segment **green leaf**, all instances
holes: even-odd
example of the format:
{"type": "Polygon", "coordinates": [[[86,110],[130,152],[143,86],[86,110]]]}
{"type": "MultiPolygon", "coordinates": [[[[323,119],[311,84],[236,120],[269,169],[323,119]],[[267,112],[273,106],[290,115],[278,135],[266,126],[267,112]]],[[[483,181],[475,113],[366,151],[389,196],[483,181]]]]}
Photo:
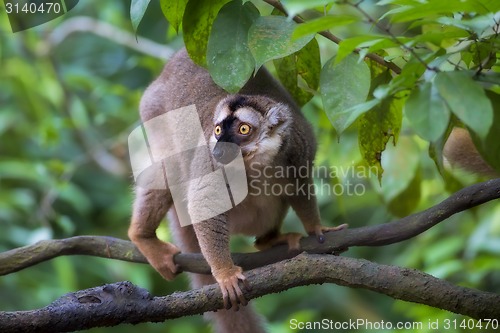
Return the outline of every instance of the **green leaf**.
{"type": "Polygon", "coordinates": [[[493,111],[491,103],[487,97],[482,87],[477,83],[466,73],[462,71],[453,71],[451,72],[441,72],[436,75],[434,83],[439,93],[451,110],[460,120],[480,137],[485,138],[493,122],[493,111]]]}
{"type": "Polygon", "coordinates": [[[403,5],[407,5],[414,4],[415,1],[413,0],[381,0],[376,3],[377,6],[398,5],[402,6],[403,5]]]}
{"type": "MultiPolygon", "coordinates": [[[[464,265],[462,259],[451,259],[451,260],[439,263],[438,265],[428,266],[427,271],[428,269],[428,274],[440,279],[447,279],[457,275],[464,272],[464,265]]],[[[431,255],[427,256],[431,258],[431,255]]]]}
{"type": "Polygon", "coordinates": [[[230,93],[236,93],[246,83],[253,73],[255,66],[254,60],[248,46],[248,31],[252,24],[260,15],[258,9],[250,2],[246,2],[243,6],[241,0],[235,0],[223,6],[214,22],[208,43],[207,56],[208,69],[214,82],[230,93]]]}
{"type": "Polygon", "coordinates": [[[56,190],[57,195],[58,199],[63,200],[70,205],[77,211],[81,214],[85,214],[90,211],[92,207],[92,203],[86,194],[76,184],[69,182],[63,182],[57,185],[56,190]]]}
{"type": "Polygon", "coordinates": [[[382,41],[386,39],[386,37],[377,35],[371,35],[367,36],[359,36],[342,40],[339,44],[339,46],[336,57],[336,63],[340,62],[346,57],[352,53],[356,48],[361,47],[368,47],[378,42],[382,41]]]}
{"type": "Polygon", "coordinates": [[[474,133],[470,133],[478,150],[489,165],[494,168],[498,172],[500,172],[500,141],[498,137],[500,132],[500,95],[491,91],[486,90],[486,95],[490,100],[493,107],[494,113],[494,117],[493,124],[488,133],[483,139],[474,133]]]}
{"type": "Polygon", "coordinates": [[[428,42],[432,43],[435,45],[440,46],[447,41],[451,40],[455,43],[457,38],[464,38],[469,37],[470,34],[468,32],[458,29],[452,27],[446,26],[438,30],[434,29],[426,32],[411,39],[414,44],[428,42]]]}
{"type": "Polygon", "coordinates": [[[1,135],[10,128],[15,126],[20,123],[21,116],[20,116],[18,111],[13,107],[3,107],[3,109],[1,113],[0,114],[0,135],[1,135]]]}
{"type": "Polygon", "coordinates": [[[420,151],[418,145],[411,137],[405,136],[400,138],[397,146],[389,146],[385,151],[382,160],[383,167],[386,172],[381,184],[381,193],[391,212],[398,216],[405,216],[411,213],[417,207],[420,197],[421,172],[420,163],[420,151]]]}
{"type": "Polygon", "coordinates": [[[130,10],[130,15],[133,28],[136,33],[137,29],[143,17],[150,2],[150,0],[132,0],[130,10]]]}
{"type": "Polygon", "coordinates": [[[324,66],[321,73],[320,84],[321,95],[325,111],[330,121],[339,135],[349,126],[362,114],[380,102],[375,100],[365,103],[367,97],[370,89],[370,70],[368,66],[364,61],[358,62],[358,57],[354,55],[350,55],[339,63],[335,65],[335,58],[330,59],[324,66]]]}
{"type": "MultiPolygon", "coordinates": [[[[421,196],[422,174],[422,169],[423,168],[419,167],[414,174],[413,177],[408,185],[393,201],[387,202],[387,206],[389,211],[396,216],[403,217],[407,216],[416,210],[419,204],[421,196]]],[[[390,171],[387,171],[384,180],[390,173],[390,171]]]]}
{"type": "Polygon", "coordinates": [[[401,127],[402,119],[402,100],[396,97],[396,98],[387,99],[377,106],[363,115],[359,120],[359,127],[358,132],[360,151],[364,159],[370,168],[373,167],[378,170],[378,179],[381,180],[384,170],[381,164],[382,153],[385,149],[388,141],[392,136],[394,144],[396,144],[401,127]]]}
{"type": "Polygon", "coordinates": [[[300,0],[282,0],[281,2],[287,11],[289,16],[292,17],[308,9],[325,6],[335,1],[329,0],[306,0],[308,1],[300,0]]]}
{"type": "MultiPolygon", "coordinates": [[[[414,89],[418,81],[426,71],[426,67],[420,62],[416,59],[412,57],[405,65],[402,69],[401,73],[390,81],[390,85],[395,89],[402,90],[406,89],[410,90],[414,89]]],[[[424,61],[431,61],[435,58],[429,56],[424,59],[424,61]]]]}
{"type": "Polygon", "coordinates": [[[187,4],[183,18],[183,35],[186,48],[192,60],[200,66],[207,67],[206,55],[207,53],[208,41],[213,23],[222,6],[230,0],[190,0],[187,4]]]}
{"type": "Polygon", "coordinates": [[[307,83],[308,87],[316,91],[319,87],[320,75],[321,71],[320,50],[319,45],[316,39],[312,39],[306,46],[297,52],[297,65],[298,73],[304,80],[307,83]]]}
{"type": "Polygon", "coordinates": [[[9,159],[11,160],[0,161],[0,180],[5,179],[18,179],[30,182],[47,187],[47,186],[51,185],[52,180],[48,175],[46,168],[40,164],[33,164],[32,162],[17,160],[9,159]]]}
{"type": "Polygon", "coordinates": [[[313,34],[298,39],[292,40],[292,34],[297,25],[296,23],[282,16],[265,16],[257,19],[250,29],[248,36],[250,49],[254,57],[256,64],[256,69],[260,68],[267,61],[284,57],[289,55],[303,48],[314,36],[313,34]]]}
{"type": "Polygon", "coordinates": [[[406,22],[440,15],[460,12],[477,13],[483,14],[489,11],[488,9],[480,5],[475,1],[448,0],[446,1],[430,1],[423,3],[415,1],[412,5],[408,5],[397,8],[386,13],[382,18],[386,16],[390,17],[391,22],[406,22]]]}
{"type": "Polygon", "coordinates": [[[444,167],[443,158],[443,151],[446,141],[455,125],[451,121],[447,127],[444,133],[440,137],[435,140],[430,142],[428,153],[429,153],[429,157],[433,160],[439,172],[445,180],[448,178],[449,174],[444,167]]]}
{"type": "Polygon", "coordinates": [[[491,84],[496,85],[500,85],[500,73],[495,72],[491,71],[487,71],[479,75],[477,78],[478,81],[483,82],[489,85],[491,84]]]}
{"type": "Polygon", "coordinates": [[[450,119],[450,111],[435,88],[430,82],[424,82],[418,89],[414,90],[407,100],[404,109],[411,126],[419,136],[429,141],[435,141],[444,134],[450,119]]]}
{"type": "Polygon", "coordinates": [[[160,5],[163,13],[166,19],[167,19],[177,32],[178,32],[181,24],[188,0],[160,0],[160,5]]]}
{"type": "MultiPolygon", "coordinates": [[[[481,64],[482,68],[486,75],[499,75],[500,73],[492,71],[484,71],[484,69],[491,69],[491,67],[495,65],[497,60],[495,55],[500,45],[496,45],[489,40],[484,41],[486,42],[477,42],[470,46],[469,52],[462,52],[462,55],[466,54],[470,55],[472,61],[476,64],[481,64]]],[[[477,80],[482,81],[483,74],[476,78],[477,80]]],[[[494,83],[498,84],[498,81],[494,83]]]]}
{"type": "MultiPolygon", "coordinates": [[[[446,26],[451,26],[468,31],[470,31],[480,36],[485,32],[489,32],[491,27],[495,24],[495,13],[488,13],[488,14],[476,17],[472,19],[468,20],[461,19],[457,18],[447,17],[440,17],[435,21],[446,26]]],[[[493,31],[490,32],[493,33],[493,31]]]]}
{"type": "Polygon", "coordinates": [[[333,16],[329,15],[325,16],[312,20],[297,26],[292,36],[294,38],[299,38],[307,35],[312,33],[316,33],[322,31],[328,30],[334,27],[340,26],[347,25],[351,23],[359,21],[359,18],[355,16],[344,15],[340,16],[333,16]]]}
{"type": "Polygon", "coordinates": [[[308,102],[313,96],[313,92],[318,89],[321,69],[319,47],[316,39],[312,39],[306,46],[297,52],[289,56],[279,59],[274,60],[275,65],[279,79],[294,98],[295,101],[301,106],[308,102]],[[308,87],[301,87],[302,80],[308,87]]]}

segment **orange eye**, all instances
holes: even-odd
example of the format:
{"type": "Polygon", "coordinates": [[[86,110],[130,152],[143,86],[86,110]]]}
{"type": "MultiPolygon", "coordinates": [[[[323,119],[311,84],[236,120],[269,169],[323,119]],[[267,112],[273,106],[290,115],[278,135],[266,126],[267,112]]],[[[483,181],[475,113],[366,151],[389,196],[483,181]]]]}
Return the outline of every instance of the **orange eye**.
{"type": "Polygon", "coordinates": [[[248,124],[242,124],[239,128],[239,130],[240,134],[247,135],[250,131],[251,128],[250,127],[248,124]]]}
{"type": "Polygon", "coordinates": [[[215,135],[218,136],[221,134],[222,130],[220,125],[217,125],[214,130],[215,135]]]}

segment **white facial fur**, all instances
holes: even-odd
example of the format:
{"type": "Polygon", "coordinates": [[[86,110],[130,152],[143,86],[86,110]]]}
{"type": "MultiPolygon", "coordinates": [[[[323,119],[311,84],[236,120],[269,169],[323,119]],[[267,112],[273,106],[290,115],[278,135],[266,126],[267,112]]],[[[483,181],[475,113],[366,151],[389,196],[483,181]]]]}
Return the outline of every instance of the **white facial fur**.
{"type": "MultiPolygon", "coordinates": [[[[258,111],[249,106],[242,106],[233,113],[229,110],[225,98],[217,106],[214,115],[214,126],[223,122],[228,117],[232,115],[242,122],[249,124],[254,132],[252,135],[252,140],[248,142],[244,142],[241,147],[245,161],[259,162],[266,165],[270,164],[278,153],[290,124],[291,120],[290,111],[287,106],[277,103],[268,110],[264,115],[258,111]]],[[[216,142],[215,135],[212,135],[211,141],[216,142]]]]}

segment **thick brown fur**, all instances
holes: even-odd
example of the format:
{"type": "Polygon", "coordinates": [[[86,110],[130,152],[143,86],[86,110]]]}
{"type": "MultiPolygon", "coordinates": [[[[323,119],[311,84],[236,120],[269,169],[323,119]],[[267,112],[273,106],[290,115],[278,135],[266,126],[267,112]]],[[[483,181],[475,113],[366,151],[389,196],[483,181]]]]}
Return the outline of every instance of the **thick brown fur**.
{"type": "Polygon", "coordinates": [[[468,130],[463,128],[456,127],[452,131],[443,149],[443,154],[447,162],[453,167],[457,167],[465,170],[469,172],[479,174],[488,177],[499,177],[498,173],[484,160],[476,148],[468,130]]]}
{"type": "MultiPolygon", "coordinates": [[[[171,280],[177,272],[172,256],[179,252],[202,252],[212,270],[213,277],[191,274],[192,286],[196,288],[216,282],[220,284],[225,303],[240,311],[221,310],[209,315],[214,319],[218,332],[263,332],[261,321],[250,307],[238,307],[247,304],[238,282],[247,282],[240,267],[234,265],[230,256],[229,243],[230,234],[240,233],[257,237],[256,246],[263,248],[282,242],[288,242],[291,248],[298,248],[299,234],[281,234],[279,230],[287,209],[291,206],[296,212],[304,225],[306,232],[321,237],[323,231],[337,230],[346,226],[332,227],[322,227],[315,197],[311,194],[286,196],[262,195],[249,195],[233,209],[205,221],[184,227],[180,226],[169,190],[147,190],[137,186],[129,236],[155,269],[166,279],[171,280]],[[170,225],[177,246],[160,241],[156,236],[156,229],[168,210],[170,225]]],[[[141,120],[145,122],[169,111],[195,104],[199,114],[206,141],[214,142],[214,112],[233,112],[240,100],[244,100],[243,107],[248,107],[273,136],[272,140],[248,145],[247,151],[242,148],[248,180],[263,176],[250,163],[259,161],[261,166],[304,166],[311,170],[316,148],[316,142],[311,128],[290,96],[270,75],[266,70],[260,70],[236,96],[232,96],[214,84],[207,71],[194,64],[182,49],[168,63],[159,77],[146,90],[141,101],[140,110],[141,120]],[[275,129],[265,123],[273,116],[280,118],[275,129]]],[[[310,174],[298,179],[298,184],[313,184],[310,174]]],[[[185,172],[192,173],[197,169],[197,160],[193,162],[185,172]]],[[[283,184],[292,179],[270,180],[283,184]]],[[[187,192],[188,201],[194,198],[195,193],[187,192]]],[[[147,139],[155,140],[158,133],[147,139]]]]}

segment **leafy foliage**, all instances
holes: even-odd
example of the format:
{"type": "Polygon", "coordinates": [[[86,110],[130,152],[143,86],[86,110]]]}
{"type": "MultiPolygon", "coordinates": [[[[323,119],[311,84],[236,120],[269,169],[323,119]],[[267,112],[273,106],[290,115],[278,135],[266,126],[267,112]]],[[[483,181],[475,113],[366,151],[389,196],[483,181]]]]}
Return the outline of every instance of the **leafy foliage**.
{"type": "Polygon", "coordinates": [[[462,71],[457,71],[453,72],[441,72],[436,75],[435,84],[437,90],[451,111],[453,113],[476,134],[484,138],[488,132],[492,124],[493,118],[493,110],[490,102],[481,86],[473,81],[467,74],[462,71]]]}
{"type": "MultiPolygon", "coordinates": [[[[317,52],[308,43],[313,34],[323,30],[349,26],[364,19],[375,26],[377,32],[361,35],[348,36],[341,40],[336,58],[325,61],[321,74],[321,93],[324,109],[339,135],[369,111],[385,110],[391,105],[391,113],[401,119],[402,110],[406,108],[410,127],[425,140],[435,142],[445,135],[453,114],[477,136],[484,139],[489,131],[493,118],[491,103],[485,94],[484,89],[496,92],[497,78],[487,86],[481,83],[483,77],[497,68],[498,30],[498,4],[493,1],[454,1],[450,2],[428,1],[380,1],[377,5],[387,8],[384,15],[372,17],[364,8],[364,4],[352,1],[282,1],[290,16],[309,10],[308,15],[311,19],[300,25],[293,23],[291,19],[280,16],[263,16],[249,21],[237,18],[230,22],[234,32],[231,37],[224,29],[215,25],[218,31],[209,38],[213,46],[210,52],[211,58],[226,65],[208,67],[216,81],[229,91],[236,92],[250,76],[249,67],[254,61],[256,68],[273,59],[283,59],[275,62],[280,79],[302,105],[309,100],[315,89],[314,85],[301,86],[297,64],[297,55],[308,60],[310,68],[318,67],[322,59],[306,56],[317,52]],[[370,54],[380,55],[384,61],[391,61],[400,68],[388,81],[381,83],[368,75],[367,65],[371,66],[373,58],[364,58],[370,54]],[[360,61],[355,61],[356,55],[349,55],[356,50],[360,61]],[[223,57],[230,49],[235,55],[223,57]],[[392,31],[408,31],[400,36],[392,31]],[[399,24],[397,29],[391,29],[391,24],[399,24]],[[249,57],[247,47],[252,53],[254,60],[249,57]],[[325,12],[325,4],[330,6],[329,12],[325,12]],[[396,104],[389,101],[395,99],[401,100],[396,104]],[[222,72],[220,68],[233,69],[222,72]],[[371,86],[372,96],[367,95],[371,86]],[[337,14],[343,10],[347,12],[342,15],[337,14]],[[214,57],[217,48],[219,57],[214,57]],[[300,51],[293,57],[288,55],[300,51]]],[[[360,149],[369,165],[380,166],[380,156],[385,148],[384,138],[379,145],[368,145],[360,140],[360,149]]],[[[233,1],[234,5],[219,13],[219,17],[229,17],[238,18],[239,7],[243,8],[240,1],[233,1]]],[[[183,32],[186,43],[201,36],[189,30],[183,32]]],[[[203,53],[203,47],[187,47],[194,59],[201,58],[196,52],[203,53]]],[[[366,139],[371,140],[381,137],[377,135],[366,139]]],[[[186,12],[190,17],[195,14],[186,12]]]]}
{"type": "Polygon", "coordinates": [[[259,13],[256,7],[250,2],[243,4],[237,1],[233,1],[225,5],[220,11],[213,25],[210,38],[208,44],[207,56],[208,60],[208,68],[214,82],[228,91],[235,93],[244,85],[253,74],[255,66],[255,61],[250,51],[248,43],[248,31],[258,17],[259,13]],[[232,78],[227,78],[229,74],[232,78]]]}
{"type": "Polygon", "coordinates": [[[186,6],[185,13],[183,16],[183,25],[185,46],[194,62],[201,66],[207,67],[206,55],[208,46],[208,41],[213,24],[218,13],[224,4],[230,1],[227,0],[202,0],[198,1],[189,1],[186,6]]]}
{"type": "Polygon", "coordinates": [[[331,15],[327,16],[323,16],[312,20],[302,24],[295,28],[292,37],[295,38],[299,38],[309,34],[316,33],[334,28],[334,27],[343,26],[359,21],[359,18],[355,16],[346,16],[348,15],[340,16],[336,16],[331,15]]]}
{"type": "Polygon", "coordinates": [[[449,124],[450,118],[450,112],[444,100],[442,99],[437,91],[436,87],[429,82],[424,82],[421,87],[413,92],[409,97],[405,105],[405,113],[409,120],[413,125],[415,132],[423,138],[429,141],[435,141],[442,137],[449,124]]]}
{"type": "Polygon", "coordinates": [[[486,94],[491,102],[492,103],[494,115],[493,116],[493,123],[491,128],[487,134],[483,139],[476,135],[473,135],[473,139],[478,149],[485,158],[490,165],[496,169],[500,169],[500,140],[498,140],[498,133],[500,133],[500,95],[490,91],[486,91],[486,94]]]}
{"type": "Polygon", "coordinates": [[[160,3],[162,11],[165,16],[169,22],[178,33],[179,29],[182,22],[182,19],[188,0],[161,0],[160,3]]]}
{"type": "Polygon", "coordinates": [[[283,58],[274,60],[274,64],[276,68],[279,79],[300,105],[304,105],[312,98],[314,93],[319,87],[321,68],[319,60],[320,56],[319,46],[316,40],[312,39],[309,43],[305,45],[302,49],[290,55],[283,58]],[[300,82],[304,82],[303,86],[300,82]]]}
{"type": "Polygon", "coordinates": [[[281,58],[291,54],[306,46],[313,37],[313,35],[304,36],[297,39],[292,39],[291,36],[297,24],[282,16],[264,16],[258,18],[254,24],[250,28],[248,33],[249,41],[249,47],[256,62],[256,69],[260,68],[263,64],[270,60],[281,58]]]}
{"type": "MultiPolygon", "coordinates": [[[[287,19],[274,10],[271,16],[265,15],[262,7],[258,7],[261,16],[252,16],[252,20],[241,19],[241,2],[236,0],[229,3],[214,21],[232,16],[239,19],[231,19],[233,37],[215,24],[210,40],[209,57],[225,66],[216,66],[209,62],[208,70],[220,85],[231,93],[237,91],[251,75],[250,66],[255,63],[255,70],[272,59],[279,79],[301,105],[307,103],[323,114],[308,117],[320,123],[328,118],[339,139],[350,141],[352,131],[357,128],[359,166],[364,166],[377,174],[382,187],[379,191],[388,211],[398,216],[408,215],[436,193],[428,188],[426,193],[422,189],[426,181],[436,185],[436,168],[420,154],[429,147],[429,157],[434,160],[442,175],[445,189],[457,188],[462,183],[442,168],[441,151],[452,126],[463,126],[468,128],[485,159],[499,171],[500,158],[494,137],[498,127],[497,108],[500,90],[499,38],[500,28],[499,2],[491,0],[416,1],[400,0],[382,0],[373,5],[367,1],[315,1],[285,0],[281,2],[287,12],[287,19]],[[327,41],[311,37],[320,33],[331,40],[327,41]],[[302,24],[295,24],[292,20],[296,14],[302,24]],[[386,150],[391,139],[395,147],[386,150]],[[331,41],[339,44],[337,49],[331,47],[331,41]]],[[[323,145],[329,145],[332,130],[324,129],[319,133],[320,149],[318,159],[334,165],[344,157],[339,158],[323,145]]],[[[458,272],[459,261],[450,261],[448,272],[458,272]]],[[[187,42],[193,38],[193,33],[185,29],[183,37],[187,42]]],[[[346,184],[351,178],[339,176],[337,184],[346,184]]],[[[188,51],[196,58],[196,51],[188,46],[188,51]]],[[[186,10],[185,16],[193,14],[186,10]]]]}

